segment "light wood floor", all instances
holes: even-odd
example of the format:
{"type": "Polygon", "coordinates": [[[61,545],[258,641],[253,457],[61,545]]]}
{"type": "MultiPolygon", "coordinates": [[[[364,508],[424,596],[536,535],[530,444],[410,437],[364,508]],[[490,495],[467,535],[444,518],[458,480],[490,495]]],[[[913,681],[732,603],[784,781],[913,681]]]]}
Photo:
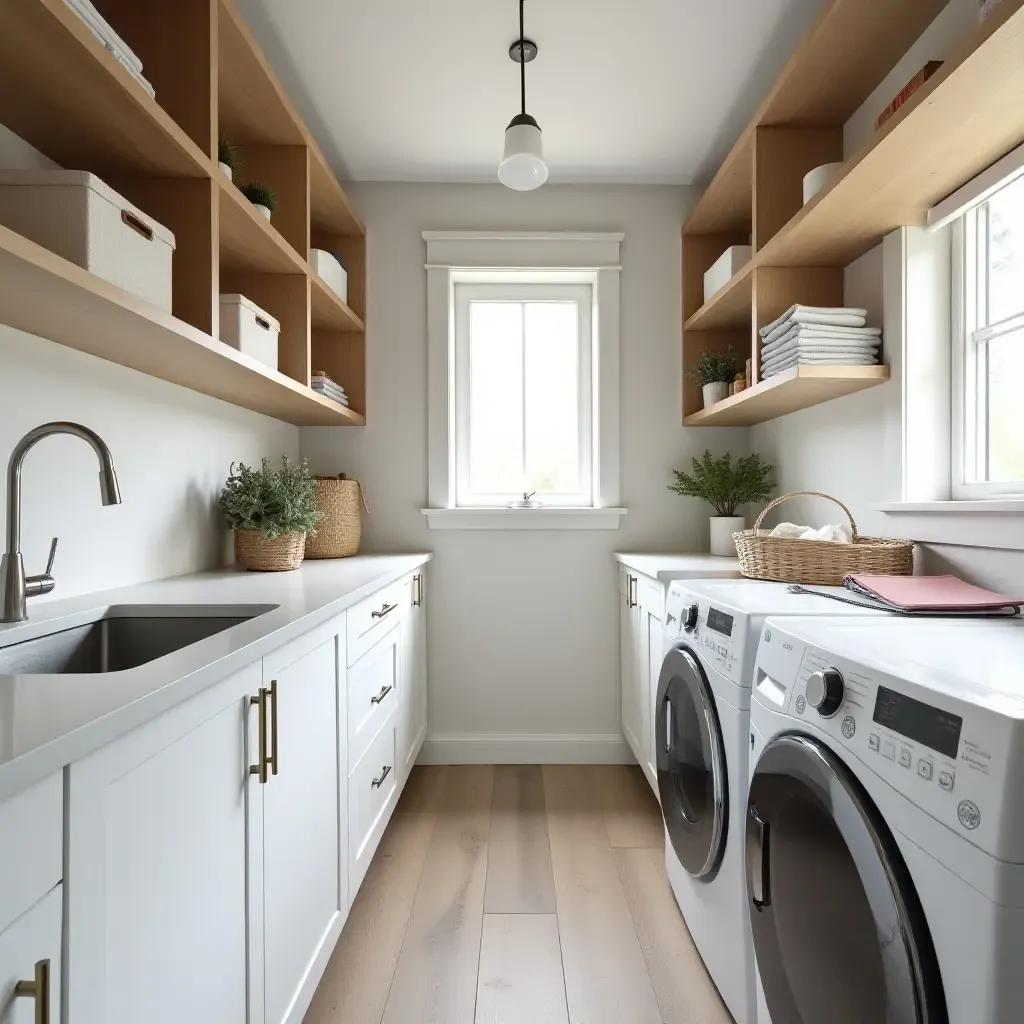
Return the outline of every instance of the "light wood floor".
{"type": "Polygon", "coordinates": [[[664,837],[659,809],[639,768],[615,766],[491,767],[417,767],[408,784],[350,914],[349,919],[304,1024],[601,1024],[732,1024],[700,960],[670,890],[664,869],[664,837]]]}

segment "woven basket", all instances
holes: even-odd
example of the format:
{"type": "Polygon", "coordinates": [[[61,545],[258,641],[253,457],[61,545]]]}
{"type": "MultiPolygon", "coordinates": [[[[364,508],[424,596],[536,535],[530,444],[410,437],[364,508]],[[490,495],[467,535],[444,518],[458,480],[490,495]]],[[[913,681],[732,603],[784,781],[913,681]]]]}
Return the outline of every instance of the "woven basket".
{"type": "Polygon", "coordinates": [[[305,547],[305,556],[312,559],[349,557],[358,553],[361,539],[361,511],[366,507],[361,485],[358,481],[349,479],[342,475],[338,477],[318,477],[314,479],[316,507],[322,514],[314,535],[307,536],[305,547]]]}
{"type": "Polygon", "coordinates": [[[846,576],[852,573],[865,573],[891,575],[913,575],[913,542],[906,540],[860,536],[855,522],[848,508],[834,497],[818,492],[799,491],[778,497],[761,512],[752,529],[734,533],[742,574],[748,578],[816,585],[842,585],[846,576]],[[781,503],[796,496],[809,496],[825,498],[839,504],[849,521],[853,543],[847,544],[824,541],[772,537],[759,529],[767,513],[781,503]]]}
{"type": "Polygon", "coordinates": [[[282,571],[298,569],[304,558],[305,533],[283,534],[276,538],[270,539],[264,538],[259,530],[242,530],[235,532],[235,552],[236,562],[251,571],[282,571]]]}

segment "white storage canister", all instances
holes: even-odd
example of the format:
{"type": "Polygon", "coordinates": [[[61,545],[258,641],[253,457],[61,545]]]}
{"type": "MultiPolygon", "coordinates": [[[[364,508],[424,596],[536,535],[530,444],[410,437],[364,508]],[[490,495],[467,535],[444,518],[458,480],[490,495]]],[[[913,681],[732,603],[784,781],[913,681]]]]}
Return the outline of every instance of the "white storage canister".
{"type": "Polygon", "coordinates": [[[169,313],[172,309],[172,260],[176,242],[172,232],[126,200],[93,173],[70,170],[12,171],[0,171],[0,223],[116,286],[169,313]]]}
{"type": "Polygon", "coordinates": [[[312,266],[315,271],[328,287],[347,304],[347,272],[336,257],[328,251],[314,248],[310,250],[310,258],[312,266]]]}
{"type": "Polygon", "coordinates": [[[276,370],[278,369],[278,354],[280,327],[279,322],[242,294],[221,294],[220,299],[220,340],[241,352],[276,370]]]}

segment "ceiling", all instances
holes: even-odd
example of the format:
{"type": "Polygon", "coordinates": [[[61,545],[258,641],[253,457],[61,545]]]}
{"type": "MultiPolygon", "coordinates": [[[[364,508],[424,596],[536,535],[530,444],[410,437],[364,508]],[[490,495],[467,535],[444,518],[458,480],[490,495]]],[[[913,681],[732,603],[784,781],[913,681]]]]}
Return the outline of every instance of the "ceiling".
{"type": "MultiPolygon", "coordinates": [[[[538,43],[539,56],[527,69],[527,106],[542,126],[552,182],[706,183],[753,112],[821,4],[821,0],[527,0],[526,35],[538,43]]],[[[519,108],[518,66],[506,54],[519,32],[516,0],[242,0],[239,4],[270,59],[337,170],[352,180],[449,181],[495,181],[506,125],[519,108]]]]}

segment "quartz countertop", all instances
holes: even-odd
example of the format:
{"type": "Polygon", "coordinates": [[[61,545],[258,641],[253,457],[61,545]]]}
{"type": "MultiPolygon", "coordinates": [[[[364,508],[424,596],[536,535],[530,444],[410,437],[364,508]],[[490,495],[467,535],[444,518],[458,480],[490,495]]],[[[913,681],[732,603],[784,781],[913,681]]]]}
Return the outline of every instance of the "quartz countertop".
{"type": "Polygon", "coordinates": [[[104,674],[36,675],[0,675],[0,802],[217,683],[425,564],[430,554],[362,555],[342,560],[307,561],[295,572],[251,573],[236,568],[177,577],[63,600],[29,603],[29,621],[0,626],[0,647],[53,632],[56,618],[64,629],[94,621],[105,608],[122,605],[276,606],[269,611],[177,651],[129,670],[104,674]]]}
{"type": "Polygon", "coordinates": [[[742,577],[738,559],[699,553],[630,553],[616,552],[614,556],[616,561],[647,577],[663,582],[681,579],[714,578],[738,578],[742,577]]]}

